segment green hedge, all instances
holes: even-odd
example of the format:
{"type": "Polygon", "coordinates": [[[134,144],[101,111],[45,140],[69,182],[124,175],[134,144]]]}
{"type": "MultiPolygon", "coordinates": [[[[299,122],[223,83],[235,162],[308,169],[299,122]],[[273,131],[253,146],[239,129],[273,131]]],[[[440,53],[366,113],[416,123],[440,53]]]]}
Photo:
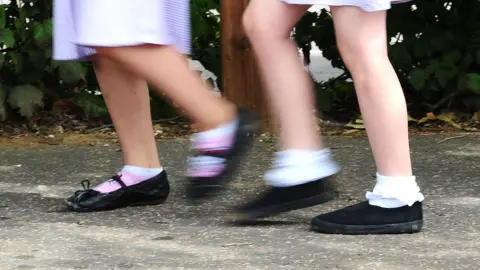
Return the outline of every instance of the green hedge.
{"type": "MultiPolygon", "coordinates": [[[[69,62],[58,62],[52,60],[52,1],[36,0],[23,0],[18,6],[17,1],[13,1],[9,4],[0,5],[0,121],[20,115],[30,117],[37,109],[49,110],[55,101],[61,99],[67,99],[72,100],[83,107],[91,116],[101,116],[109,114],[101,97],[93,95],[90,90],[96,90],[98,87],[91,63],[69,62]]],[[[192,6],[193,50],[196,59],[200,60],[206,68],[218,72],[220,68],[219,47],[219,15],[208,11],[219,7],[219,2],[208,0],[195,0],[192,6]]],[[[152,94],[153,113],[158,116],[173,113],[172,108],[162,99],[152,94]]]]}
{"type": "MultiPolygon", "coordinates": [[[[446,1],[423,0],[411,2],[417,6],[414,11],[411,4],[398,4],[390,11],[388,21],[390,38],[402,36],[402,42],[398,42],[390,46],[390,56],[404,87],[410,110],[421,112],[447,110],[474,111],[480,109],[480,5],[478,0],[446,1]]],[[[36,0],[23,0],[19,7],[15,1],[7,5],[0,5],[0,120],[19,115],[29,117],[38,109],[48,110],[56,100],[65,98],[76,102],[85,108],[88,113],[94,116],[108,114],[102,99],[85,91],[99,88],[90,63],[52,61],[52,1],[36,0]]],[[[306,53],[313,41],[323,52],[324,57],[331,61],[333,66],[344,71],[343,76],[317,84],[318,103],[324,112],[335,112],[341,110],[358,111],[353,85],[349,80],[350,76],[339,56],[335,43],[332,21],[329,13],[324,10],[321,14],[308,13],[297,26],[294,37],[306,53]]],[[[219,10],[219,0],[193,0],[192,10],[193,44],[194,58],[201,61],[205,67],[220,76],[220,37],[219,15],[209,11],[213,9],[219,10]]],[[[164,101],[158,98],[152,98],[158,115],[166,110],[173,114],[171,109],[164,101]]]]}
{"type": "MultiPolygon", "coordinates": [[[[480,109],[480,2],[476,0],[448,1],[427,0],[409,2],[409,4],[397,4],[388,14],[388,34],[390,38],[400,41],[391,45],[389,49],[390,57],[404,88],[410,111],[417,112],[425,112],[446,110],[475,111],[480,109]]],[[[324,111],[328,112],[337,109],[356,106],[353,84],[348,81],[351,77],[341,59],[335,43],[332,18],[328,12],[324,11],[320,14],[312,13],[307,14],[297,26],[295,37],[301,48],[307,50],[312,41],[322,50],[324,57],[331,61],[333,66],[345,71],[340,77],[318,85],[318,99],[324,111]]]]}

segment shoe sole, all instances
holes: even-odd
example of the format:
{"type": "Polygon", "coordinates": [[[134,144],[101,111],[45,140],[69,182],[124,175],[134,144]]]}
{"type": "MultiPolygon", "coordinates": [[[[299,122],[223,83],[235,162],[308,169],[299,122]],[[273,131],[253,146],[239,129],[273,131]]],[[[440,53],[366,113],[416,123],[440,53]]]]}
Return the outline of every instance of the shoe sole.
{"type": "Polygon", "coordinates": [[[330,193],[323,193],[318,195],[290,202],[257,209],[251,211],[243,212],[236,212],[230,215],[230,219],[235,223],[239,223],[248,222],[257,219],[265,218],[271,216],[286,212],[310,207],[322,204],[330,201],[334,199],[334,195],[330,193]]]}
{"type": "Polygon", "coordinates": [[[68,201],[65,201],[65,205],[72,211],[77,212],[96,212],[109,211],[117,209],[133,207],[146,206],[150,206],[162,204],[168,199],[166,198],[162,198],[164,199],[160,199],[153,201],[149,201],[133,203],[128,205],[112,208],[97,209],[85,208],[77,205],[68,201]]]}
{"type": "Polygon", "coordinates": [[[326,222],[318,222],[312,221],[311,226],[312,230],[319,233],[332,234],[355,235],[383,234],[407,234],[420,232],[423,226],[423,220],[412,221],[412,222],[392,224],[374,225],[345,225],[326,222]]]}

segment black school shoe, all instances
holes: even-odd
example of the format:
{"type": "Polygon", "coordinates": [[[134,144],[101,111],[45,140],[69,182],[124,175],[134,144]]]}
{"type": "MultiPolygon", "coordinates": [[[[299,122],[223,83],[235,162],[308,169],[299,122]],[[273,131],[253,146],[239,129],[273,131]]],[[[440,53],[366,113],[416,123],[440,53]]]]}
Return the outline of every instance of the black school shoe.
{"type": "Polygon", "coordinates": [[[232,178],[239,164],[240,159],[247,151],[253,142],[253,135],[259,131],[259,121],[255,114],[244,109],[238,109],[238,127],[235,133],[232,147],[224,152],[216,153],[207,153],[199,152],[196,156],[208,156],[225,159],[226,165],[224,170],[216,176],[212,177],[187,177],[187,188],[186,193],[187,199],[191,202],[201,202],[202,199],[206,199],[217,195],[220,190],[225,187],[232,178]]]}
{"type": "Polygon", "coordinates": [[[111,178],[123,187],[115,191],[108,193],[101,193],[89,188],[90,182],[87,180],[82,181],[83,190],[76,191],[74,195],[66,199],[65,203],[70,210],[77,212],[85,212],[102,211],[133,206],[156,205],[165,202],[170,192],[170,188],[166,172],[162,171],[161,173],[154,177],[132,186],[126,186],[122,181],[118,175],[111,178]]]}
{"type": "Polygon", "coordinates": [[[264,193],[260,194],[257,198],[246,204],[235,209],[232,215],[233,221],[235,223],[240,223],[252,221],[255,219],[263,218],[289,211],[310,207],[330,201],[335,197],[334,185],[332,185],[332,181],[336,175],[333,175],[328,177],[315,181],[295,186],[287,187],[269,187],[264,193]]]}
{"type": "Polygon", "coordinates": [[[358,204],[354,205],[315,217],[311,222],[311,229],[317,232],[332,234],[346,234],[350,235],[365,234],[390,234],[413,233],[419,232],[422,228],[423,224],[423,217],[422,202],[417,202],[411,206],[406,206],[398,208],[392,208],[388,209],[370,205],[367,200],[358,204]]]}

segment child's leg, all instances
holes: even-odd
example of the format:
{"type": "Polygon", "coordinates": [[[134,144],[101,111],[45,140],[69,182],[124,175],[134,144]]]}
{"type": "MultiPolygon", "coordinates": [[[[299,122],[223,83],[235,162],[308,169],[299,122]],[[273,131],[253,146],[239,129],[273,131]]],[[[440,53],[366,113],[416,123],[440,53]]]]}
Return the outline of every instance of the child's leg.
{"type": "Polygon", "coordinates": [[[94,47],[99,54],[109,58],[120,64],[126,69],[149,81],[162,94],[164,94],[180,107],[192,120],[196,122],[205,130],[213,129],[220,125],[234,120],[236,116],[236,109],[234,105],[226,100],[215,97],[197,74],[189,68],[187,60],[184,56],[179,54],[173,46],[151,45],[141,45],[139,46],[113,47],[94,47]]]}
{"type": "Polygon", "coordinates": [[[93,62],[98,82],[109,111],[118,136],[125,164],[147,168],[160,168],[160,163],[157,149],[153,133],[148,87],[146,81],[140,77],[126,70],[116,63],[104,57],[98,56],[94,56],[93,62]]]}
{"type": "Polygon", "coordinates": [[[199,124],[203,132],[194,135],[194,148],[199,151],[200,155],[190,159],[188,172],[189,182],[187,189],[187,195],[189,199],[202,199],[216,194],[230,179],[238,163],[234,156],[241,156],[246,148],[250,143],[249,133],[254,132],[257,127],[253,116],[249,112],[240,111],[231,103],[224,99],[215,97],[197,74],[189,68],[186,58],[178,54],[173,46],[143,45],[142,46],[109,48],[105,47],[95,47],[96,51],[100,54],[114,60],[136,74],[145,78],[187,113],[189,117],[199,124]]]}
{"type": "Polygon", "coordinates": [[[396,176],[412,176],[412,171],[409,147],[407,109],[404,94],[398,78],[388,58],[386,27],[386,11],[368,13],[353,7],[331,7],[332,14],[336,30],[337,43],[343,59],[352,75],[355,85],[362,114],[365,122],[378,170],[381,175],[396,176]]]}
{"type": "Polygon", "coordinates": [[[297,47],[292,39],[290,34],[294,26],[309,7],[305,5],[288,5],[279,0],[252,0],[244,15],[244,24],[246,32],[249,37],[265,82],[265,88],[275,114],[278,118],[281,129],[281,146],[284,150],[276,154],[275,167],[266,174],[265,178],[273,186],[267,192],[252,202],[237,210],[247,218],[257,218],[275,214],[284,211],[302,208],[325,202],[328,198],[324,185],[326,179],[339,171],[339,167],[332,159],[328,150],[323,148],[322,141],[315,127],[313,84],[301,62],[297,47]]]}
{"type": "Polygon", "coordinates": [[[103,203],[110,197],[115,197],[109,208],[117,208],[131,203],[154,204],[163,200],[166,194],[167,180],[161,176],[163,169],[160,164],[152,127],[148,87],[145,80],[124,69],[119,65],[104,57],[96,55],[92,58],[98,82],[116,130],[122,150],[125,165],[118,176],[125,185],[135,189],[134,185],[147,181],[150,188],[157,191],[144,196],[136,196],[135,201],[127,202],[114,192],[122,188],[120,183],[111,179],[93,188],[94,192],[87,196],[78,192],[66,200],[73,210],[102,210],[104,207],[103,203]]]}
{"type": "MultiPolygon", "coordinates": [[[[188,198],[205,197],[224,185],[238,163],[232,158],[241,154],[251,140],[248,135],[255,123],[251,114],[242,110],[238,110],[232,103],[214,96],[198,75],[190,69],[186,58],[179,53],[189,53],[190,35],[189,0],[144,0],[142,6],[130,1],[119,2],[114,0],[106,0],[100,1],[92,0],[76,1],[70,0],[70,9],[73,13],[74,37],[70,38],[77,45],[78,49],[90,48],[94,52],[115,62],[130,72],[146,80],[178,106],[204,131],[194,136],[194,147],[199,153],[189,163],[189,173],[188,198]]],[[[64,14],[59,8],[57,14],[64,14]]]]}
{"type": "Polygon", "coordinates": [[[278,118],[281,131],[281,144],[284,149],[318,150],[322,149],[322,141],[316,130],[314,115],[314,101],[312,80],[301,63],[297,47],[291,37],[291,31],[297,22],[310,7],[303,5],[289,5],[277,0],[252,0],[244,14],[243,25],[253,47],[265,84],[265,90],[275,114],[278,118]]]}
{"type": "Polygon", "coordinates": [[[328,230],[346,233],[387,232],[411,232],[421,230],[421,202],[423,197],[412,173],[408,135],[408,126],[406,102],[401,86],[388,57],[387,48],[386,19],[386,11],[367,12],[355,7],[331,7],[335,26],[338,46],[344,61],[352,74],[360,105],[378,170],[376,186],[373,193],[366,193],[370,203],[363,203],[352,208],[343,209],[336,212],[317,217],[313,222],[318,225],[321,231],[328,230]],[[325,227],[323,221],[344,225],[357,225],[357,230],[342,229],[325,227]],[[383,225],[390,224],[388,228],[383,225]]]}

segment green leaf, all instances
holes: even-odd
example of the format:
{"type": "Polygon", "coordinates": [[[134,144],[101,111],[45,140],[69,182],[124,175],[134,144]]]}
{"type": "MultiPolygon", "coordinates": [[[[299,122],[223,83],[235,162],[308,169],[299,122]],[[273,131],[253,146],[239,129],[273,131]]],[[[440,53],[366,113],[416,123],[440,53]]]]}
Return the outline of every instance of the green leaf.
{"type": "Polygon", "coordinates": [[[12,88],[9,93],[8,102],[13,109],[19,109],[20,114],[25,117],[31,117],[35,113],[38,108],[42,108],[44,106],[43,99],[44,94],[41,90],[32,85],[23,85],[12,88]]]}
{"type": "Polygon", "coordinates": [[[51,38],[51,37],[53,34],[53,24],[52,19],[51,19],[44,21],[44,27],[45,33],[47,37],[47,38],[51,38]]]}
{"type": "Polygon", "coordinates": [[[425,70],[425,74],[427,77],[432,75],[436,73],[439,69],[440,71],[440,65],[439,61],[435,60],[431,61],[430,61],[428,66],[427,66],[425,70]]]}
{"type": "Polygon", "coordinates": [[[454,66],[448,66],[446,67],[441,68],[435,73],[435,77],[439,83],[441,87],[446,87],[450,81],[451,80],[457,75],[459,71],[458,67],[454,66]]]}
{"type": "Polygon", "coordinates": [[[55,69],[56,68],[58,68],[63,62],[64,61],[52,60],[51,63],[51,67],[55,69]]]}
{"type": "Polygon", "coordinates": [[[6,24],[6,9],[7,5],[0,5],[0,29],[1,29],[5,28],[6,24]]]}
{"type": "Polygon", "coordinates": [[[459,66],[463,69],[468,69],[472,63],[474,63],[475,60],[471,53],[467,53],[463,58],[459,64],[459,66]]]}
{"type": "Polygon", "coordinates": [[[396,64],[397,65],[402,67],[407,65],[411,66],[412,60],[412,58],[406,46],[402,44],[397,45],[393,46],[390,52],[392,59],[396,64]]]}
{"type": "Polygon", "coordinates": [[[455,50],[444,54],[442,59],[442,63],[443,65],[447,65],[449,66],[454,65],[459,61],[461,60],[462,56],[462,55],[459,50],[455,50]]]}
{"type": "Polygon", "coordinates": [[[0,42],[3,42],[5,46],[10,47],[14,46],[15,45],[15,41],[14,32],[8,29],[3,29],[1,32],[0,42]]]}
{"type": "Polygon", "coordinates": [[[108,110],[105,103],[104,99],[99,95],[100,96],[84,93],[86,92],[80,92],[82,93],[78,94],[75,100],[75,103],[79,105],[79,106],[83,108],[87,115],[94,117],[101,117],[108,116],[108,110]]]}
{"type": "Polygon", "coordinates": [[[0,52],[0,70],[2,68],[5,60],[5,55],[4,54],[0,52]]]}
{"type": "Polygon", "coordinates": [[[5,99],[6,96],[8,91],[6,87],[4,85],[0,84],[0,121],[4,121],[6,120],[8,115],[7,113],[5,99]]]}
{"type": "Polygon", "coordinates": [[[475,73],[471,73],[467,75],[467,82],[466,84],[468,89],[476,94],[480,94],[480,75],[475,73]]]}
{"type": "Polygon", "coordinates": [[[47,63],[46,60],[45,51],[41,50],[35,48],[35,49],[26,50],[24,51],[24,55],[28,55],[29,65],[30,66],[34,68],[35,72],[36,73],[40,73],[44,70],[47,63]]]}
{"type": "Polygon", "coordinates": [[[44,35],[44,28],[42,24],[36,24],[34,27],[34,39],[37,41],[39,41],[43,39],[44,35]]]}
{"type": "Polygon", "coordinates": [[[417,90],[421,90],[425,87],[426,81],[425,71],[422,69],[418,68],[414,68],[414,69],[410,71],[409,76],[409,80],[412,86],[417,90]]]}
{"type": "Polygon", "coordinates": [[[467,74],[461,73],[463,74],[459,74],[459,76],[457,78],[457,89],[461,91],[466,90],[467,88],[467,83],[468,79],[467,74]]]}
{"type": "Polygon", "coordinates": [[[52,25],[52,21],[50,20],[46,20],[46,21],[40,24],[36,24],[34,27],[34,40],[35,40],[37,44],[42,45],[44,44],[51,39],[53,31],[52,25]]]}
{"type": "Polygon", "coordinates": [[[441,87],[446,87],[451,77],[451,76],[450,72],[446,69],[440,69],[440,70],[436,72],[435,76],[438,82],[441,87]]]}
{"type": "Polygon", "coordinates": [[[24,60],[21,52],[11,52],[13,53],[9,53],[9,55],[12,61],[12,63],[14,67],[15,72],[18,74],[22,71],[24,67],[23,60],[24,60]]]}
{"type": "Polygon", "coordinates": [[[24,29],[26,27],[22,24],[24,23],[20,20],[16,20],[14,24],[15,25],[15,29],[18,30],[24,29]]]}
{"type": "Polygon", "coordinates": [[[83,80],[84,82],[85,80],[87,71],[86,70],[84,66],[79,62],[61,62],[58,67],[59,69],[59,75],[62,80],[66,83],[69,84],[73,84],[83,80]]]}

